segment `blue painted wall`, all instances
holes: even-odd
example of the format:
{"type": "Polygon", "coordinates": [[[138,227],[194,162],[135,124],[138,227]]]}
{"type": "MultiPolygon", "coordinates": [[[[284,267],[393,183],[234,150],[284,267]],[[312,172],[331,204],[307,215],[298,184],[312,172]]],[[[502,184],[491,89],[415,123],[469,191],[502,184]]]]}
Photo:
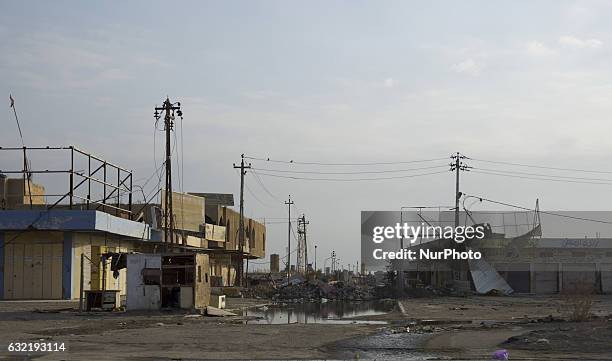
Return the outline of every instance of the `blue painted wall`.
{"type": "Polygon", "coordinates": [[[72,232],[64,232],[63,246],[62,269],[62,295],[63,299],[71,299],[72,283],[72,263],[73,249],[72,232]]]}

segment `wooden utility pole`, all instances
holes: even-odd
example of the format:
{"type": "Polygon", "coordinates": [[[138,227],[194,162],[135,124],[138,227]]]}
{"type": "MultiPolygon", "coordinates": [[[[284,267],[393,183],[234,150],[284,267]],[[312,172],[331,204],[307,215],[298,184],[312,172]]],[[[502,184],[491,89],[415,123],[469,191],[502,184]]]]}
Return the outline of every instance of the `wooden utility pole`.
{"type": "Polygon", "coordinates": [[[239,266],[237,272],[236,283],[241,286],[243,286],[244,262],[244,248],[245,244],[244,239],[245,239],[244,235],[244,177],[246,174],[246,169],[251,169],[251,164],[245,165],[244,158],[244,153],[241,156],[241,162],[239,166],[233,163],[233,168],[240,169],[240,209],[239,232],[239,247],[240,261],[239,266]]]}
{"type": "Polygon", "coordinates": [[[283,202],[288,206],[288,240],[287,261],[287,269],[286,267],[287,281],[288,281],[291,268],[290,269],[291,264],[290,260],[291,250],[291,207],[294,203],[291,199],[291,196],[289,194],[288,201],[283,202]]]}
{"type": "Polygon", "coordinates": [[[164,242],[168,242],[170,238],[170,243],[174,243],[174,218],[172,200],[172,182],[171,159],[171,138],[170,133],[173,129],[175,114],[182,118],[182,113],[179,102],[173,103],[167,98],[161,107],[155,107],[155,111],[154,116],[157,122],[161,117],[162,113],[164,113],[164,127],[166,138],[166,153],[165,168],[166,178],[163,215],[164,221],[164,242]]]}

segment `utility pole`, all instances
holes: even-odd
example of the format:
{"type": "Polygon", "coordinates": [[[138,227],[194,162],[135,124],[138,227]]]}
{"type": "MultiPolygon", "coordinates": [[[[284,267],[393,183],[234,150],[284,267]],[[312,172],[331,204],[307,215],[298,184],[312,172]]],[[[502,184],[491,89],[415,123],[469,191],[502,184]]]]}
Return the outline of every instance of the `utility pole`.
{"type": "Polygon", "coordinates": [[[309,220],[307,223],[304,213],[302,219],[304,235],[304,243],[305,263],[305,267],[306,275],[308,272],[308,254],[307,235],[307,225],[309,224],[309,220]]]}
{"type": "Polygon", "coordinates": [[[174,243],[174,218],[172,200],[172,182],[171,159],[171,138],[170,134],[174,125],[175,114],[182,118],[182,114],[180,102],[171,103],[168,97],[160,107],[155,107],[155,111],[154,116],[157,122],[161,117],[162,113],[164,113],[164,127],[166,135],[166,158],[165,162],[166,178],[163,215],[164,221],[164,242],[168,242],[168,235],[170,235],[170,243],[174,243]]]}
{"type": "Polygon", "coordinates": [[[290,269],[291,264],[290,260],[291,250],[291,206],[295,203],[291,200],[291,196],[289,194],[288,201],[283,202],[288,206],[288,239],[287,260],[287,281],[288,281],[291,268],[290,269]]]}
{"type": "Polygon", "coordinates": [[[315,255],[314,264],[314,270],[316,275],[317,269],[317,245],[314,246],[315,250],[314,248],[315,255]]]}
{"type": "Polygon", "coordinates": [[[251,163],[245,166],[244,158],[244,154],[241,154],[241,162],[239,166],[233,164],[233,169],[240,169],[240,209],[239,232],[239,241],[240,263],[238,268],[237,273],[236,281],[238,285],[243,286],[244,260],[244,245],[245,247],[244,237],[244,177],[246,174],[246,169],[251,169],[251,163]]]}
{"type": "MultiPolygon", "coordinates": [[[[463,194],[459,191],[460,177],[460,171],[469,171],[470,167],[461,160],[468,158],[458,152],[450,157],[453,161],[450,165],[450,171],[455,171],[456,173],[455,207],[455,218],[454,222],[455,228],[455,233],[459,223],[459,201],[462,195],[463,194]]],[[[463,281],[466,279],[467,269],[467,262],[451,262],[451,268],[453,272],[453,281],[463,281]]],[[[463,250],[465,246],[462,244],[456,244],[459,250],[463,250]]],[[[452,237],[456,237],[454,233],[452,237]]]]}
{"type": "Polygon", "coordinates": [[[308,257],[307,248],[306,227],[309,222],[307,222],[304,214],[298,218],[298,225],[297,229],[298,235],[298,249],[296,259],[297,259],[296,266],[299,272],[303,272],[307,273],[308,269],[308,257]]]}
{"type": "Polygon", "coordinates": [[[450,171],[456,171],[456,179],[455,202],[455,218],[454,222],[455,230],[459,225],[459,201],[462,195],[463,194],[459,191],[460,177],[460,171],[469,171],[470,167],[461,160],[468,158],[466,156],[461,154],[458,152],[450,157],[454,161],[450,163],[450,171]]]}
{"type": "Polygon", "coordinates": [[[332,251],[331,256],[332,261],[331,268],[331,269],[332,274],[335,270],[336,254],[336,252],[334,251],[332,251]]]}

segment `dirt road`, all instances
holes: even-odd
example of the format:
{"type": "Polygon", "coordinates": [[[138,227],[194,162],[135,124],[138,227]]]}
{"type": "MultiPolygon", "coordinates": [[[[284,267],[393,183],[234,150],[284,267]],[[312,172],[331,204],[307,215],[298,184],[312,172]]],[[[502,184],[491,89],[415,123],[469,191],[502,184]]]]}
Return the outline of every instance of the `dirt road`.
{"type": "MultiPolygon", "coordinates": [[[[0,359],[13,359],[26,354],[7,353],[8,342],[64,342],[68,351],[39,354],[31,353],[38,360],[103,360],[190,359],[237,359],[258,358],[262,359],[295,358],[328,358],[331,352],[326,346],[342,339],[375,333],[381,326],[369,325],[291,324],[287,325],[262,325],[244,324],[239,317],[218,318],[180,314],[118,312],[114,313],[90,313],[80,314],[76,311],[77,305],[71,302],[0,302],[0,338],[2,345],[0,359]],[[44,311],[35,313],[36,308],[44,311]]],[[[251,306],[262,302],[247,302],[251,306]]]]}
{"type": "MultiPolygon", "coordinates": [[[[242,316],[210,317],[173,312],[97,312],[78,314],[76,303],[67,301],[47,302],[24,302],[0,301],[0,359],[25,359],[28,354],[7,353],[8,342],[64,342],[67,351],[28,355],[40,360],[85,360],[245,359],[368,358],[407,360],[422,360],[428,357],[461,360],[487,360],[495,349],[505,347],[511,352],[511,360],[545,360],[566,359],[599,360],[612,359],[612,346],[608,341],[612,336],[612,297],[596,297],[593,310],[599,317],[593,321],[577,324],[559,321],[555,297],[489,297],[413,299],[401,301],[394,312],[365,318],[388,322],[388,325],[362,324],[280,324],[271,325],[245,324],[242,316]]],[[[260,306],[268,301],[230,299],[228,307],[233,308],[260,306]]]]}

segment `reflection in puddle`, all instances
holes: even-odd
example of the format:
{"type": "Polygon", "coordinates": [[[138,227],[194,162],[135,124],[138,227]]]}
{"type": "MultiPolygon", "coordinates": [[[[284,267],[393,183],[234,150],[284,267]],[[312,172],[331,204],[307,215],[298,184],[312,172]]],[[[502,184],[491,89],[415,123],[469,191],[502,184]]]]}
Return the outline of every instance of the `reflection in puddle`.
{"type": "Polygon", "coordinates": [[[250,318],[245,322],[251,324],[261,324],[322,323],[345,324],[357,323],[360,324],[386,324],[386,321],[350,320],[350,318],[365,316],[371,316],[384,314],[392,310],[394,306],[394,301],[365,301],[361,302],[339,301],[331,301],[324,303],[304,303],[266,306],[257,308],[243,310],[243,316],[250,318]]]}

